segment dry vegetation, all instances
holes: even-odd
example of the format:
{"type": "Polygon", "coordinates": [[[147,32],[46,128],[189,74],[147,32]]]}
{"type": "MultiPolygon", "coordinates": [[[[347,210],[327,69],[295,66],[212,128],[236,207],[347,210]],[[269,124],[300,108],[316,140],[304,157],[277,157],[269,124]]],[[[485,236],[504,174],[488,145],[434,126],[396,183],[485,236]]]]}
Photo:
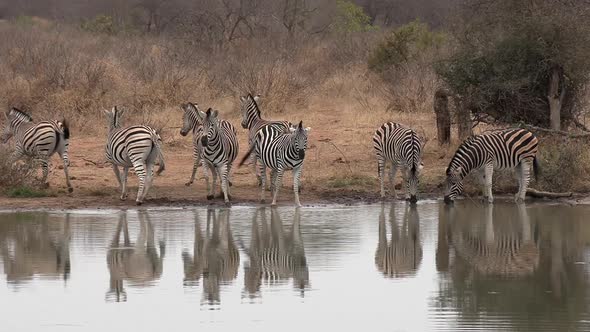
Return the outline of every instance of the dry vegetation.
{"type": "MultiPolygon", "coordinates": [[[[156,180],[153,196],[170,200],[204,198],[204,182],[197,182],[196,189],[184,187],[192,166],[191,139],[179,136],[182,115],[179,104],[190,100],[203,106],[216,108],[238,128],[242,152],[246,146],[246,131],[239,127],[238,96],[250,92],[261,94],[263,117],[303,122],[312,128],[303,179],[303,201],[308,196],[318,199],[339,196],[376,198],[378,187],[371,138],[375,129],[384,121],[397,121],[416,129],[426,142],[421,190],[430,196],[440,194],[446,165],[458,143],[455,138],[450,147],[438,147],[433,109],[433,93],[442,84],[431,65],[436,57],[448,52],[448,47],[425,50],[420,56],[381,73],[370,71],[366,60],[385,34],[383,30],[301,37],[238,39],[220,48],[211,48],[166,34],[100,33],[85,31],[76,26],[36,17],[24,22],[17,20],[0,21],[0,104],[4,108],[16,106],[31,112],[36,120],[66,117],[71,123],[72,136],[70,150],[75,188],[74,196],[91,198],[115,197],[116,183],[109,167],[105,167],[102,156],[106,125],[100,110],[117,105],[127,109],[126,123],[146,123],[162,128],[168,167],[164,175],[156,180]]],[[[543,179],[536,186],[540,189],[590,191],[590,182],[577,180],[590,172],[584,161],[590,160],[584,141],[558,141],[554,138],[541,138],[541,164],[544,170],[543,179]]],[[[254,178],[249,168],[236,169],[237,198],[254,199],[254,178]]],[[[51,193],[62,195],[63,177],[61,170],[53,170],[50,175],[51,193]]],[[[512,190],[515,181],[498,181],[495,191],[512,190]]],[[[2,174],[31,174],[1,164],[2,174]]],[[[491,126],[480,125],[475,129],[475,133],[489,130],[491,126]]],[[[3,179],[0,185],[4,188],[15,186],[3,179]]],[[[285,188],[282,195],[287,199],[289,190],[285,188]]]]}

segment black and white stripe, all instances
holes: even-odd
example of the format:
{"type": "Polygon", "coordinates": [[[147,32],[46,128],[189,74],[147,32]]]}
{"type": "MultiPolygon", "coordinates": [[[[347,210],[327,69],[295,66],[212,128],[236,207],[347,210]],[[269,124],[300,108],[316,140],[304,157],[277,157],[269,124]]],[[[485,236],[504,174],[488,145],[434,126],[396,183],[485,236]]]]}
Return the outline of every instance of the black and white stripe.
{"type": "MultiPolygon", "coordinates": [[[[292,128],[292,124],[287,121],[275,121],[262,119],[260,109],[258,105],[259,96],[252,96],[252,93],[245,97],[240,95],[240,105],[242,116],[242,120],[241,124],[244,129],[249,129],[248,138],[249,146],[253,145],[257,133],[264,127],[270,126],[279,131],[286,133],[292,128]]],[[[257,157],[254,153],[252,156],[252,166],[257,177],[258,185],[261,185],[262,181],[261,177],[267,174],[259,174],[259,171],[257,167],[257,157]]]]}
{"type": "Polygon", "coordinates": [[[271,209],[271,219],[270,228],[266,220],[265,208],[256,209],[252,222],[251,240],[248,252],[249,261],[245,269],[245,289],[251,295],[255,295],[260,291],[261,281],[263,280],[271,284],[280,284],[293,278],[294,287],[303,292],[309,284],[309,273],[300,226],[301,219],[299,207],[295,210],[293,222],[290,232],[285,231],[280,217],[276,209],[271,209]],[[258,216],[262,216],[259,223],[258,216]]]}
{"type": "Polygon", "coordinates": [[[379,237],[377,249],[375,255],[375,263],[379,271],[385,276],[391,278],[406,277],[415,275],[422,261],[423,255],[422,246],[420,242],[419,225],[419,219],[418,212],[415,205],[406,205],[406,208],[402,225],[400,229],[395,217],[395,211],[393,203],[390,209],[390,219],[391,237],[389,241],[387,239],[384,205],[382,205],[379,220],[379,237]]]}
{"type": "Polygon", "coordinates": [[[203,123],[203,133],[201,138],[201,142],[203,149],[203,159],[211,172],[213,176],[213,186],[211,186],[208,178],[206,179],[208,192],[207,199],[213,199],[215,195],[215,185],[217,176],[219,175],[225,203],[229,205],[229,186],[232,164],[238,154],[239,146],[234,126],[230,123],[219,119],[217,110],[213,112],[210,107],[205,113],[197,109],[197,114],[200,116],[203,123]]]}
{"type": "Polygon", "coordinates": [[[47,180],[48,172],[48,161],[53,154],[57,152],[63,160],[64,171],[66,179],[66,183],[69,193],[73,192],[73,188],[70,182],[68,171],[69,162],[68,155],[68,151],[70,132],[66,121],[44,121],[37,123],[33,123],[32,117],[28,114],[13,107],[5,114],[7,123],[1,138],[1,142],[5,143],[12,137],[16,138],[15,150],[11,157],[11,161],[14,162],[24,156],[33,157],[41,162],[43,174],[42,181],[45,186],[48,186],[47,180]]]}
{"type": "Polygon", "coordinates": [[[153,167],[159,158],[159,168],[156,173],[159,175],[165,168],[161,145],[161,139],[156,130],[148,126],[139,125],[120,128],[120,119],[123,113],[115,107],[110,111],[104,111],[108,118],[109,130],[106,147],[106,158],[111,163],[121,189],[121,200],[127,199],[127,177],[129,168],[133,167],[139,179],[139,186],[136,201],[138,205],[142,204],[145,197],[152,184],[153,176],[153,167]],[[123,174],[119,173],[119,166],[123,167],[123,174]]]}
{"type": "Polygon", "coordinates": [[[379,127],[373,136],[373,145],[376,153],[378,164],[378,174],[380,182],[380,194],[383,199],[385,197],[384,178],[385,168],[387,163],[391,163],[391,170],[389,174],[389,181],[393,196],[396,197],[394,182],[396,172],[398,168],[402,168],[402,176],[404,179],[406,191],[406,198],[414,203],[417,201],[417,195],[419,176],[420,171],[423,166],[421,162],[421,155],[422,143],[416,132],[402,125],[392,122],[388,122],[379,127]]]}
{"type": "MultiPolygon", "coordinates": [[[[184,112],[183,117],[183,125],[180,131],[181,136],[185,136],[192,131],[193,135],[193,152],[194,162],[190,180],[184,185],[190,186],[194,181],[198,167],[203,164],[202,157],[202,145],[201,140],[203,129],[201,121],[197,111],[198,105],[189,102],[181,105],[184,112]]],[[[204,167],[203,169],[205,173],[208,169],[204,167]]],[[[204,177],[208,177],[206,173],[204,177]]]]}
{"type": "MultiPolygon", "coordinates": [[[[282,178],[286,170],[293,170],[294,182],[293,188],[295,196],[295,205],[301,206],[299,198],[299,189],[301,173],[307,147],[308,134],[310,128],[304,128],[301,120],[298,126],[287,133],[277,130],[270,126],[264,127],[258,132],[254,143],[249,150],[240,163],[241,166],[254,150],[260,164],[260,173],[264,174],[266,167],[271,168],[271,177],[273,193],[273,198],[272,205],[276,205],[276,199],[282,183],[282,178]]],[[[265,197],[265,183],[266,179],[263,175],[262,180],[260,201],[264,203],[265,197]]]]}
{"type": "Polygon", "coordinates": [[[508,129],[487,134],[471,136],[462,143],[451,160],[446,171],[446,183],[445,202],[450,203],[462,192],[463,186],[462,181],[469,173],[476,171],[482,186],[484,199],[489,203],[493,202],[492,189],[493,170],[512,169],[516,168],[519,185],[519,190],[515,197],[516,202],[524,201],[530,178],[531,163],[536,177],[538,170],[538,165],[536,155],[538,148],[538,141],[534,134],[524,129],[508,129]]]}

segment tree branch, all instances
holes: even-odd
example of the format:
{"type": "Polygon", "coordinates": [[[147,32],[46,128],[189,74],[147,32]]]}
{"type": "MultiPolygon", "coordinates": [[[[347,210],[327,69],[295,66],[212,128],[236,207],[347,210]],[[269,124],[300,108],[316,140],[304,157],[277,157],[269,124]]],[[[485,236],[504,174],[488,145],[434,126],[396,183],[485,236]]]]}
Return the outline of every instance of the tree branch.
{"type": "Polygon", "coordinates": [[[548,129],[521,123],[519,126],[522,128],[525,128],[531,130],[536,131],[553,134],[557,134],[571,138],[590,138],[590,132],[574,133],[569,133],[565,131],[548,129]]]}

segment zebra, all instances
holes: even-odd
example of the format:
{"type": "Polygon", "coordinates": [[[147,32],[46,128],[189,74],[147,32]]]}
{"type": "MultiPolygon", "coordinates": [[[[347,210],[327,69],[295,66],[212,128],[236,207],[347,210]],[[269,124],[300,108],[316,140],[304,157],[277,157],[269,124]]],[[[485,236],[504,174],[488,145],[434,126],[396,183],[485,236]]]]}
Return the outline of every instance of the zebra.
{"type": "Polygon", "coordinates": [[[155,244],[154,227],[145,210],[138,213],[140,223],[140,227],[136,242],[131,244],[128,227],[127,216],[125,212],[119,214],[119,219],[115,233],[109,246],[106,259],[110,277],[109,282],[109,289],[106,295],[107,301],[125,302],[128,298],[124,288],[123,282],[126,281],[132,286],[145,286],[150,284],[161,277],[163,269],[163,261],[165,254],[165,247],[164,243],[160,243],[159,248],[159,254],[155,244]],[[121,243],[121,232],[123,232],[123,243],[121,243]]]}
{"type": "Polygon", "coordinates": [[[41,162],[43,176],[41,181],[46,188],[50,185],[47,181],[48,173],[48,161],[56,151],[63,161],[63,166],[66,179],[66,183],[69,193],[73,193],[73,188],[70,181],[68,169],[70,162],[68,156],[68,149],[69,145],[70,131],[66,120],[58,121],[43,121],[35,124],[31,115],[14,107],[12,107],[5,115],[7,122],[3,133],[0,139],[5,144],[10,138],[14,136],[16,141],[15,150],[10,158],[11,164],[24,156],[33,157],[41,162]]]}
{"type": "Polygon", "coordinates": [[[405,182],[406,194],[406,199],[413,203],[417,203],[417,194],[419,178],[419,174],[423,167],[421,161],[422,147],[422,143],[415,131],[400,124],[392,122],[387,122],[380,126],[375,132],[373,136],[373,144],[378,163],[378,174],[380,182],[380,194],[381,198],[385,198],[384,177],[386,163],[391,162],[391,170],[389,174],[389,180],[392,192],[392,196],[396,199],[396,193],[394,185],[394,180],[398,167],[402,167],[402,176],[405,182]]]}
{"type": "Polygon", "coordinates": [[[515,202],[523,202],[525,197],[530,178],[530,167],[532,162],[535,178],[537,178],[539,166],[536,155],[538,148],[538,140],[533,133],[526,130],[517,128],[498,131],[486,134],[470,136],[460,145],[451,160],[446,170],[446,189],[444,199],[445,203],[449,204],[462,192],[463,188],[462,180],[472,171],[476,171],[482,185],[483,199],[489,203],[493,203],[492,188],[492,178],[494,170],[511,169],[517,169],[517,177],[519,184],[519,189],[515,197],[515,202]]]}
{"type": "MultiPolygon", "coordinates": [[[[292,129],[287,133],[277,130],[270,126],[264,127],[258,132],[254,143],[239,164],[241,166],[255,149],[262,175],[267,167],[271,168],[271,180],[273,192],[272,206],[276,205],[276,200],[281,186],[283,174],[285,170],[293,170],[294,181],[293,186],[296,206],[300,207],[299,192],[300,179],[307,146],[308,134],[311,128],[304,128],[301,120],[297,127],[292,129]]],[[[262,176],[262,182],[260,198],[261,203],[265,203],[265,187],[266,177],[262,176]]]]}
{"type": "MultiPolygon", "coordinates": [[[[247,96],[240,96],[240,107],[242,115],[241,127],[248,130],[248,138],[249,146],[253,146],[256,136],[256,134],[264,127],[270,126],[287,134],[294,126],[288,121],[275,121],[262,119],[260,108],[257,106],[260,99],[260,95],[252,96],[252,94],[248,94],[247,96]]],[[[260,175],[257,166],[257,159],[256,155],[252,155],[252,166],[257,178],[259,187],[262,183],[262,176],[266,177],[266,173],[260,175]]]]}
{"type": "Polygon", "coordinates": [[[121,128],[121,117],[125,111],[120,110],[115,106],[110,111],[106,110],[104,112],[107,116],[109,128],[106,147],[106,160],[111,163],[112,167],[120,186],[121,194],[120,199],[124,201],[127,197],[127,179],[129,167],[133,167],[139,179],[139,186],[136,201],[136,205],[141,205],[146,195],[152,184],[153,176],[153,167],[157,159],[159,159],[159,167],[156,173],[158,175],[165,170],[164,158],[162,153],[161,138],[155,129],[148,126],[138,125],[121,128]],[[123,173],[119,173],[119,166],[123,166],[123,173]]]}
{"type": "Polygon", "coordinates": [[[182,256],[184,271],[184,281],[185,285],[189,285],[203,278],[204,295],[210,304],[215,304],[220,302],[220,285],[232,281],[237,277],[240,261],[240,257],[239,252],[234,242],[229,220],[230,213],[229,209],[224,209],[219,212],[219,220],[216,218],[214,209],[207,209],[207,217],[206,234],[203,236],[200,224],[200,220],[197,212],[194,212],[195,218],[195,226],[193,256],[187,251],[183,251],[182,256]],[[212,232],[210,226],[213,222],[212,232]]]}
{"type": "Polygon", "coordinates": [[[379,219],[378,244],[375,255],[375,263],[379,271],[385,276],[389,278],[393,278],[406,277],[415,275],[422,261],[423,256],[423,252],[419,237],[419,219],[418,212],[415,205],[406,205],[403,222],[401,230],[396,221],[393,202],[389,214],[391,233],[391,240],[387,241],[386,233],[385,214],[384,204],[382,204],[379,219]]]}
{"type": "Polygon", "coordinates": [[[276,208],[271,208],[271,215],[270,228],[266,220],[266,208],[260,208],[255,211],[252,222],[250,247],[244,251],[248,252],[249,262],[244,268],[244,281],[246,293],[253,297],[259,293],[262,280],[265,280],[272,284],[278,284],[293,279],[294,285],[302,294],[309,285],[309,273],[300,226],[301,220],[300,208],[295,209],[290,233],[284,230],[282,221],[276,208]],[[261,214],[260,224],[258,220],[261,214]]]}
{"type": "MultiPolygon", "coordinates": [[[[202,147],[201,140],[203,129],[200,118],[197,112],[199,105],[189,102],[180,105],[184,112],[183,117],[183,125],[180,131],[181,136],[186,136],[191,130],[193,134],[193,150],[194,162],[190,180],[184,185],[190,186],[194,181],[198,167],[202,164],[202,147]]],[[[206,167],[204,167],[204,172],[206,172],[206,167]]]]}
{"type": "Polygon", "coordinates": [[[225,203],[229,206],[229,187],[231,168],[233,162],[237,156],[239,149],[236,130],[234,126],[227,121],[219,120],[218,111],[210,108],[205,113],[197,109],[197,113],[203,123],[203,133],[201,138],[201,142],[203,149],[203,158],[213,177],[213,186],[211,186],[208,177],[206,178],[208,194],[206,199],[210,200],[214,198],[215,194],[215,185],[217,176],[219,175],[225,203]]]}

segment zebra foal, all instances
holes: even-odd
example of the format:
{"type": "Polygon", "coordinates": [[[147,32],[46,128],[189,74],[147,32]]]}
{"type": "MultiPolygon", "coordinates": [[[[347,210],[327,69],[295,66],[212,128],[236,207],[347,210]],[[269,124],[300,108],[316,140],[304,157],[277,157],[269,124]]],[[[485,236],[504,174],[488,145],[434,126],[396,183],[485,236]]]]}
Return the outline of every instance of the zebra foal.
{"type": "Polygon", "coordinates": [[[481,183],[484,201],[493,203],[492,188],[492,178],[494,170],[511,169],[516,169],[519,189],[515,197],[515,202],[523,202],[530,179],[530,169],[532,164],[535,177],[537,177],[539,165],[536,156],[538,148],[538,140],[533,133],[523,129],[508,129],[487,134],[470,136],[461,144],[452,158],[446,170],[446,189],[444,199],[445,203],[451,203],[463,190],[462,180],[472,172],[476,172],[481,183]]]}
{"type": "MultiPolygon", "coordinates": [[[[277,130],[270,126],[264,127],[258,132],[254,143],[239,164],[241,166],[249,157],[254,150],[258,159],[261,175],[265,172],[266,167],[271,168],[271,176],[273,196],[272,205],[276,205],[276,199],[281,186],[283,174],[287,170],[293,170],[294,182],[293,187],[296,206],[301,206],[299,198],[299,189],[301,173],[307,147],[308,134],[311,128],[304,128],[301,120],[299,124],[296,128],[290,129],[289,133],[277,130]]],[[[262,176],[262,180],[260,200],[264,204],[265,198],[266,177],[262,176]]]]}
{"type": "Polygon", "coordinates": [[[380,192],[381,198],[385,197],[384,179],[385,167],[387,163],[391,163],[391,170],[389,174],[389,180],[392,192],[392,196],[396,198],[394,183],[395,176],[398,168],[402,168],[402,178],[403,176],[406,192],[406,199],[413,203],[417,203],[417,192],[419,180],[419,174],[423,167],[421,161],[422,147],[422,143],[416,132],[402,125],[392,122],[386,122],[378,128],[373,136],[373,144],[378,163],[378,174],[380,182],[380,192]]]}
{"type": "Polygon", "coordinates": [[[64,170],[68,192],[73,192],[73,188],[70,182],[68,171],[69,161],[68,152],[70,133],[68,125],[65,119],[61,121],[44,121],[37,123],[33,123],[33,118],[28,114],[14,107],[4,114],[7,122],[0,140],[5,144],[11,137],[15,137],[16,143],[14,152],[10,158],[12,163],[24,156],[32,157],[37,159],[41,162],[43,175],[42,182],[47,188],[49,185],[47,181],[48,173],[48,161],[53,154],[57,152],[63,161],[64,170]]]}
{"type": "Polygon", "coordinates": [[[141,205],[152,184],[153,176],[153,167],[157,159],[159,159],[159,167],[156,173],[158,176],[165,168],[161,145],[161,138],[155,129],[148,126],[138,125],[121,128],[121,117],[124,112],[114,107],[110,111],[106,110],[104,112],[108,119],[109,130],[107,138],[106,151],[106,160],[111,163],[118,182],[119,182],[121,193],[120,199],[124,201],[127,197],[127,179],[129,167],[133,167],[139,179],[139,184],[136,202],[137,205],[141,205]],[[123,173],[119,173],[119,166],[123,167],[123,173]]]}
{"type": "Polygon", "coordinates": [[[219,175],[225,203],[229,205],[229,191],[230,175],[232,164],[238,154],[239,148],[235,127],[231,123],[219,119],[217,110],[213,111],[210,107],[206,113],[197,109],[197,113],[201,119],[203,126],[203,133],[201,139],[203,159],[211,172],[213,177],[213,184],[211,187],[208,176],[206,179],[208,192],[207,199],[210,200],[214,198],[215,194],[215,185],[217,176],[219,175]]]}

